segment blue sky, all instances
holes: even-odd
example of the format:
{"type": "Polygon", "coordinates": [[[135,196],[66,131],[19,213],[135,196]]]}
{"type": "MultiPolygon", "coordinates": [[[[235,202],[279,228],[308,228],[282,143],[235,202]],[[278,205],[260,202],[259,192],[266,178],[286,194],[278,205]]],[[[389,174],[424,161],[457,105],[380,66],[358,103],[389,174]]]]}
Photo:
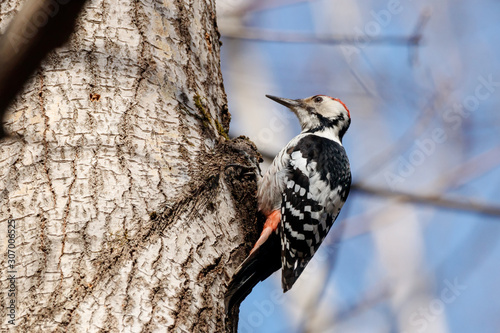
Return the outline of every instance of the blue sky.
{"type": "MultiPolygon", "coordinates": [[[[307,1],[250,12],[237,20],[246,27],[294,33],[338,34],[343,36],[362,35],[371,41],[365,46],[301,44],[223,39],[222,67],[232,120],[231,135],[245,134],[255,141],[262,151],[273,155],[300,130],[297,121],[286,117],[283,108],[264,98],[264,93],[291,98],[301,98],[316,94],[326,94],[342,99],[350,108],[353,121],[344,141],[351,163],[354,180],[381,188],[419,195],[435,194],[455,200],[473,200],[500,207],[500,150],[500,115],[498,109],[500,94],[500,3],[490,0],[475,2],[400,1],[397,13],[386,15],[395,1],[339,1],[307,1]],[[410,36],[422,12],[430,12],[430,18],[423,30],[423,40],[415,54],[404,46],[387,43],[377,44],[374,40],[391,36],[410,36]],[[401,175],[405,163],[410,163],[412,170],[396,183],[388,182],[388,175],[401,175]],[[274,130],[273,139],[263,139],[263,130],[274,130]],[[436,130],[447,137],[443,140],[434,140],[436,130]],[[282,126],[275,126],[271,119],[277,119],[282,126]],[[418,62],[409,61],[416,53],[418,62]]],[[[353,191],[329,238],[323,249],[326,254],[303,280],[300,290],[296,287],[269,307],[267,302],[279,287],[279,273],[258,286],[242,305],[240,331],[248,332],[498,332],[500,323],[495,317],[499,310],[497,279],[500,274],[499,218],[478,213],[396,201],[353,191]],[[323,296],[317,305],[314,318],[307,311],[308,297],[319,290],[323,296]],[[326,280],[326,287],[318,286],[326,280]]]]}

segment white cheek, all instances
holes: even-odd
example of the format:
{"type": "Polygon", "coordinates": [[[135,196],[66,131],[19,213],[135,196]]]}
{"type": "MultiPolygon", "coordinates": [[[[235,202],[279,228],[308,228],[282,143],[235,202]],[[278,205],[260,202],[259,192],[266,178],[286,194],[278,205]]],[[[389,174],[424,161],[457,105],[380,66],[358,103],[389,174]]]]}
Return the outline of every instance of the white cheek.
{"type": "Polygon", "coordinates": [[[324,105],[320,112],[322,115],[328,118],[335,118],[339,116],[340,115],[344,115],[344,117],[349,117],[347,116],[347,112],[345,109],[341,104],[336,101],[331,101],[324,105]]]}

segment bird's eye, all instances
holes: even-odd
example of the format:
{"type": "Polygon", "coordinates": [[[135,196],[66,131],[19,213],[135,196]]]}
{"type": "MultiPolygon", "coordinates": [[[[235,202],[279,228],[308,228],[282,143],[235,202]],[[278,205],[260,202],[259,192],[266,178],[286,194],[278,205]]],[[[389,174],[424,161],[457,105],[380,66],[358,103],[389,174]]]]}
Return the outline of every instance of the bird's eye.
{"type": "Polygon", "coordinates": [[[317,96],[314,100],[314,102],[319,103],[323,101],[323,98],[318,96],[318,98],[317,96]]]}

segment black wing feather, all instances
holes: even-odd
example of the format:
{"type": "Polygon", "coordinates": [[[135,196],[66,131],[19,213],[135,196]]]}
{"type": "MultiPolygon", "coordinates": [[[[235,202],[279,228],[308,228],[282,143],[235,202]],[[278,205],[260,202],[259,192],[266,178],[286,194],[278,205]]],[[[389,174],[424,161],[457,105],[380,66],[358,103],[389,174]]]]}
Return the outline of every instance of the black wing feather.
{"type": "Polygon", "coordinates": [[[327,234],[339,212],[349,192],[351,177],[348,159],[342,146],[336,142],[316,135],[308,135],[300,140],[291,152],[291,159],[285,179],[286,184],[282,199],[282,218],[280,226],[282,253],[282,283],[284,291],[289,290],[300,275],[327,234]],[[333,202],[332,197],[339,200],[333,202]],[[323,193],[327,190],[331,193],[323,193]]]}

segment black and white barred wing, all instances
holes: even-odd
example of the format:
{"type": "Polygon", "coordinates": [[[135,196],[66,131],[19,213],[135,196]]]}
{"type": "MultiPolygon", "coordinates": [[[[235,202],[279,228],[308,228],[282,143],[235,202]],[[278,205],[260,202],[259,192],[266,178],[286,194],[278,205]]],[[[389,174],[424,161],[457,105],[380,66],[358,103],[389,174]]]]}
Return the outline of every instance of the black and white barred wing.
{"type": "Polygon", "coordinates": [[[343,147],[334,141],[313,135],[309,135],[301,139],[292,152],[287,174],[285,178],[285,188],[282,198],[280,233],[282,250],[282,283],[284,291],[289,290],[300,275],[326,236],[337,216],[349,192],[351,177],[348,160],[343,147]]]}

